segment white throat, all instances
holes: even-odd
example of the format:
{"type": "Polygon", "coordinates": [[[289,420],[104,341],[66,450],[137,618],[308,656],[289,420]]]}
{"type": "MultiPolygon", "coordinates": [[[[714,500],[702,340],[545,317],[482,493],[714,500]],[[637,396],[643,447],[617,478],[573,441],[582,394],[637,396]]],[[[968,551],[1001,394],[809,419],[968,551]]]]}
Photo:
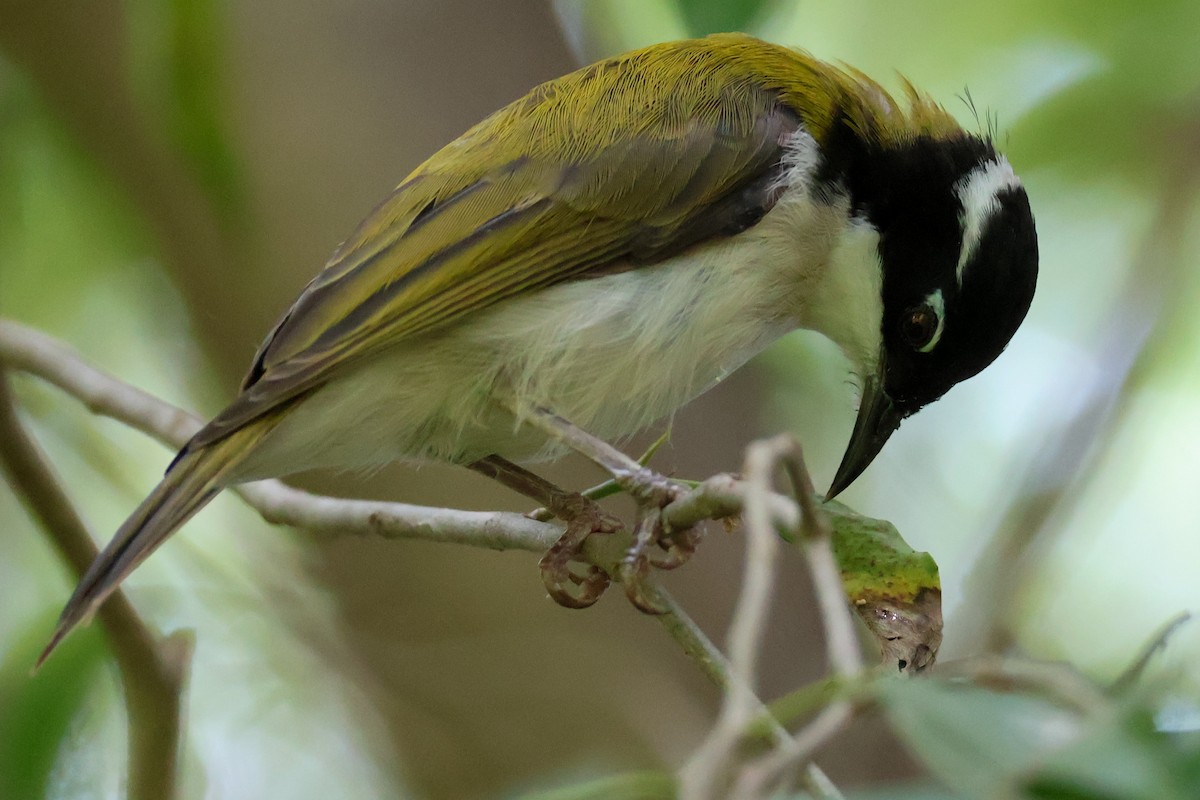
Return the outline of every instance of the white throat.
{"type": "Polygon", "coordinates": [[[778,288],[790,287],[796,301],[789,314],[798,326],[818,331],[836,343],[852,363],[855,374],[861,378],[875,374],[882,342],[882,269],[878,232],[866,218],[851,216],[849,200],[843,197],[815,197],[812,188],[819,160],[816,142],[802,128],[788,141],[784,161],[788,168],[778,184],[782,194],[777,205],[755,230],[771,243],[773,252],[767,260],[780,274],[778,288]]]}
{"type": "Polygon", "coordinates": [[[879,234],[865,218],[855,217],[847,221],[830,255],[826,268],[814,286],[801,317],[802,326],[822,333],[839,346],[852,363],[854,371],[860,378],[875,375],[882,342],[883,303],[882,298],[882,263],[879,253],[879,234]]]}

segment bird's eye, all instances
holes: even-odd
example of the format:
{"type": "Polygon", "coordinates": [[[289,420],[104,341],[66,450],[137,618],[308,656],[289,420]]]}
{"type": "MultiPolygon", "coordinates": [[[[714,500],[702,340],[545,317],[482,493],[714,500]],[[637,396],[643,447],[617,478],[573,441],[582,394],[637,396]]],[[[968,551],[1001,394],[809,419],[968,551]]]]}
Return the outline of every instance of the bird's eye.
{"type": "Polygon", "coordinates": [[[921,352],[928,352],[936,343],[941,328],[938,313],[929,304],[922,304],[906,311],[901,320],[901,333],[904,339],[912,348],[921,352]]]}

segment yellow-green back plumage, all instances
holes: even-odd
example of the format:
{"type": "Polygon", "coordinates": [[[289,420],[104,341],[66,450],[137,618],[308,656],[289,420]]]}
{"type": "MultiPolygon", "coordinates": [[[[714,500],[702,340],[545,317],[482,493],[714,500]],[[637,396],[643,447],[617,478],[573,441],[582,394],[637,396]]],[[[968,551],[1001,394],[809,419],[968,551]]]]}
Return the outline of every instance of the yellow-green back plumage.
{"type": "Polygon", "coordinates": [[[837,120],[844,119],[861,138],[884,145],[921,133],[938,136],[960,130],[946,112],[911,89],[905,109],[866,76],[820,62],[802,53],[734,33],[657,45],[603,61],[547,83],[485,119],[416,168],[341,247],[263,344],[242,395],[194,439],[194,446],[205,445],[318,387],[344,366],[412,336],[448,324],[505,298],[620,266],[654,262],[710,237],[736,232],[772,202],[768,180],[788,137],[802,124],[819,145],[837,120]]]}

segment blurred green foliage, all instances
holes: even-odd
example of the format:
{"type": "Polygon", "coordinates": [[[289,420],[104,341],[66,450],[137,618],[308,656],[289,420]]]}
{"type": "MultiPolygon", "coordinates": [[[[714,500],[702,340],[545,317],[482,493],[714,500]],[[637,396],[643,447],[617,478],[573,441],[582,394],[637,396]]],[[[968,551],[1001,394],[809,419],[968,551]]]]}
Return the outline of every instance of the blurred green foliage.
{"type": "MultiPolygon", "coordinates": [[[[1098,692],[1086,708],[1072,707],[1060,698],[984,689],[934,679],[884,685],[881,695],[885,711],[901,738],[943,782],[963,798],[1025,797],[1040,800],[1186,800],[1200,796],[1200,753],[1195,734],[1183,735],[1160,731],[1142,704],[1146,698],[1111,699],[1098,692]]],[[[1081,688],[1087,684],[1074,677],[1065,678],[1081,688]]]]}
{"type": "Polygon", "coordinates": [[[228,131],[225,64],[226,10],[217,2],[186,0],[140,0],[126,5],[130,29],[130,53],[131,75],[147,110],[164,119],[167,132],[198,177],[224,224],[235,226],[244,210],[240,168],[228,131]]]}
{"type": "Polygon", "coordinates": [[[106,661],[106,652],[98,630],[90,630],[65,645],[63,655],[47,664],[38,680],[31,680],[31,668],[45,644],[45,632],[53,626],[54,615],[44,614],[35,618],[22,630],[4,638],[8,646],[0,666],[0,798],[35,798],[52,796],[50,777],[64,742],[73,734],[73,723],[106,661]]]}
{"type": "Polygon", "coordinates": [[[714,2],[710,0],[679,0],[678,6],[686,22],[690,35],[701,36],[714,32],[751,30],[757,18],[769,4],[766,0],[726,0],[726,2],[714,2]]]}
{"type": "Polygon", "coordinates": [[[89,292],[84,290],[92,281],[105,282],[112,272],[151,253],[143,223],[119,186],[83,151],[55,115],[44,105],[26,76],[0,60],[0,288],[0,311],[59,331],[87,330],[80,310],[88,303],[89,292]]]}
{"type": "MultiPolygon", "coordinates": [[[[182,759],[184,797],[267,796],[269,786],[287,796],[329,796],[335,786],[359,796],[404,796],[401,785],[370,753],[370,715],[350,719],[354,693],[301,635],[275,618],[270,637],[240,617],[283,584],[306,611],[305,631],[330,638],[330,614],[300,576],[296,545],[244,512],[210,516],[212,551],[180,549],[184,569],[161,560],[149,570],[150,598],[131,590],[150,623],[169,630],[185,596],[198,605],[185,614],[187,625],[205,631],[185,705],[189,727],[182,759]],[[323,753],[347,749],[334,763],[294,762],[288,737],[307,742],[323,753]],[[248,551],[230,543],[253,531],[248,551]],[[167,599],[154,594],[154,586],[170,586],[167,599]],[[253,668],[263,672],[252,681],[239,681],[253,668]],[[209,624],[205,614],[224,606],[209,624]]],[[[63,115],[62,97],[40,91],[38,66],[24,68],[20,45],[11,60],[0,50],[0,313],[51,332],[133,383],[186,407],[199,406],[195,396],[212,390],[213,377],[196,347],[178,291],[168,280],[161,241],[138,198],[70,113],[63,115]]],[[[0,497],[4,558],[0,560],[0,799],[124,797],[125,724],[109,651],[99,626],[74,634],[35,675],[32,668],[73,582],[6,486],[0,497]]],[[[244,234],[242,174],[227,128],[222,53],[228,9],[216,2],[123,3],[121,50],[140,118],[124,122],[147,141],[161,139],[203,188],[204,207],[193,208],[198,218],[211,209],[231,239],[244,234]]],[[[109,531],[165,467],[169,452],[98,417],[52,389],[18,376],[13,382],[32,429],[95,531],[109,531]]],[[[105,45],[104,5],[46,8],[46,14],[82,14],[105,45]]],[[[10,24],[14,10],[0,3],[0,25],[10,24]]],[[[89,58],[105,52],[102,46],[77,48],[89,58]]],[[[60,36],[77,29],[63,23],[60,36]]]]}

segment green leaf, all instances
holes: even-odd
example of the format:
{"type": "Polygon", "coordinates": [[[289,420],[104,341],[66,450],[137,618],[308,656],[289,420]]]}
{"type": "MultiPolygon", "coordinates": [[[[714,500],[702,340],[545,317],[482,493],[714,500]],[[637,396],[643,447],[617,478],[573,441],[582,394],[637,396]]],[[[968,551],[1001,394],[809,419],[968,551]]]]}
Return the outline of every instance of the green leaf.
{"type": "Polygon", "coordinates": [[[945,785],[967,797],[990,798],[1005,797],[1004,788],[1013,786],[1018,777],[1029,773],[1048,754],[1081,740],[1084,730],[1080,716],[1042,699],[1020,694],[1006,694],[936,679],[907,681],[886,681],[881,684],[879,697],[894,731],[908,747],[945,785]]]}
{"type": "Polygon", "coordinates": [[[853,606],[880,645],[885,662],[897,665],[900,670],[921,671],[933,663],[942,638],[941,589],[937,564],[928,553],[915,551],[904,541],[895,527],[888,522],[863,516],[835,501],[823,504],[833,526],[833,546],[841,571],[843,586],[853,606]]]}
{"type": "Polygon", "coordinates": [[[1172,768],[1176,757],[1169,735],[1154,731],[1152,719],[1143,710],[1115,716],[1091,727],[1079,741],[1051,755],[1035,776],[1025,783],[1027,795],[1034,798],[1110,798],[1124,800],[1195,800],[1197,787],[1172,768]]]}
{"type": "Polygon", "coordinates": [[[1200,795],[1200,737],[1167,733],[1156,729],[1152,713],[1144,706],[1103,702],[1087,713],[1067,710],[1045,699],[1028,694],[998,692],[959,683],[932,679],[917,681],[889,681],[879,687],[879,697],[895,732],[944,784],[970,798],[1018,797],[1033,800],[1193,800],[1200,795]]]}

